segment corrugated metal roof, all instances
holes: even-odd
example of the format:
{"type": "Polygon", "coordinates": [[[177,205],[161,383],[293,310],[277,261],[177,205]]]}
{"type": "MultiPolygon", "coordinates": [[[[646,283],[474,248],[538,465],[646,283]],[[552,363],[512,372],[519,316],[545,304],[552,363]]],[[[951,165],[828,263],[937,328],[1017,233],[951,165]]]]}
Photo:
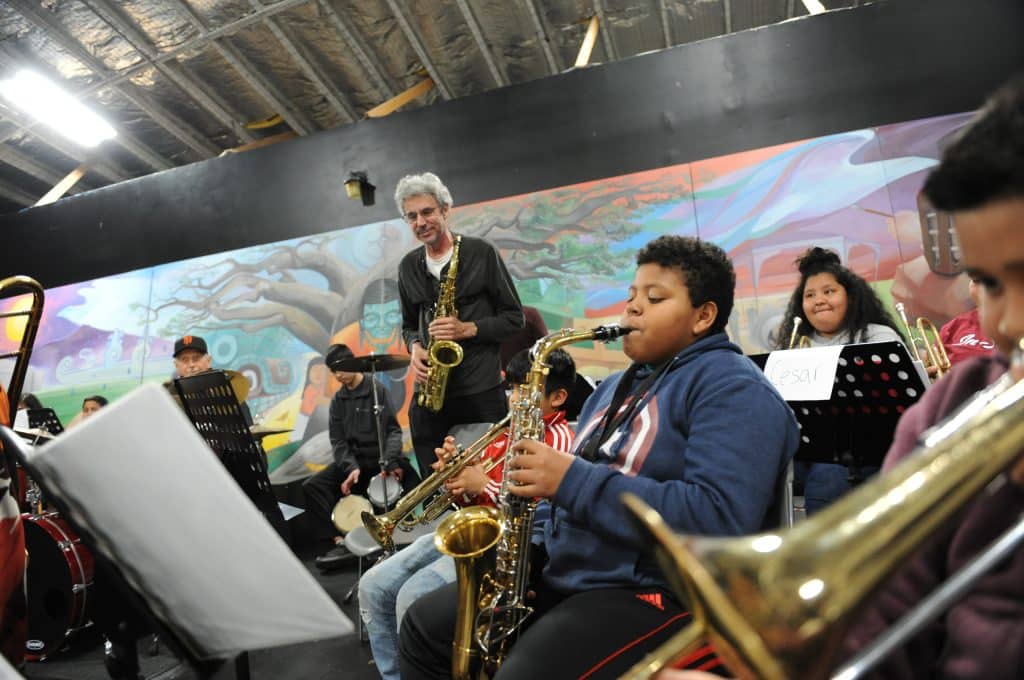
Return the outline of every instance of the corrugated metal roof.
{"type": "MultiPolygon", "coordinates": [[[[90,170],[72,193],[216,156],[221,152],[289,129],[301,135],[352,123],[373,108],[430,75],[436,87],[405,107],[413,108],[548,76],[572,68],[591,17],[598,16],[601,28],[590,63],[607,62],[671,46],[774,23],[807,13],[799,0],[276,0],[8,0],[0,8],[0,79],[22,66],[30,66],[60,81],[114,123],[119,137],[88,154],[0,103],[0,213],[31,205],[59,179],[84,161],[90,170]],[[258,124],[279,115],[278,125],[258,124]]],[[[828,10],[858,5],[857,0],[825,0],[828,10]]]]}

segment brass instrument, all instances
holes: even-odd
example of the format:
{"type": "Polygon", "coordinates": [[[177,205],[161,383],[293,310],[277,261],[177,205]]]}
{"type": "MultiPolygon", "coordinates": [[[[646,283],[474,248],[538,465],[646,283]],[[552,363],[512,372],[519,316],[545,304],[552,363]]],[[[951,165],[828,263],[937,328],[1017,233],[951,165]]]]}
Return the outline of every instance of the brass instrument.
{"type": "Polygon", "coordinates": [[[807,336],[798,334],[799,327],[804,319],[798,316],[794,316],[793,321],[793,328],[788,345],[788,349],[801,349],[811,347],[811,341],[807,336]]]}
{"type": "Polygon", "coordinates": [[[913,346],[916,354],[924,363],[926,369],[935,369],[935,378],[941,378],[950,369],[951,363],[940,337],[940,333],[931,320],[923,316],[916,319],[913,328],[909,323],[904,303],[898,302],[894,304],[909,340],[913,346]]]}
{"type": "MultiPolygon", "coordinates": [[[[443,406],[450,371],[463,361],[463,349],[457,342],[450,340],[438,340],[431,337],[427,346],[428,360],[428,371],[426,381],[421,387],[417,400],[418,405],[436,413],[440,411],[443,406]]],[[[457,317],[456,300],[456,280],[458,268],[461,235],[455,235],[453,250],[445,279],[440,282],[438,299],[434,313],[434,318],[457,317]]]]}
{"type": "MultiPolygon", "coordinates": [[[[390,552],[395,548],[393,534],[396,528],[408,532],[418,524],[426,524],[436,519],[456,501],[453,495],[444,488],[445,483],[468,466],[476,463],[491,443],[507,429],[510,416],[506,416],[466,448],[460,447],[441,469],[435,471],[402,497],[391,511],[377,516],[367,511],[361,514],[363,525],[378,544],[390,552]],[[425,503],[423,513],[417,518],[414,511],[421,503],[425,503]]],[[[498,462],[490,460],[485,465],[485,472],[489,472],[498,462]]]]}
{"type": "MultiPolygon", "coordinates": [[[[529,564],[530,534],[537,501],[511,494],[513,483],[505,473],[499,495],[497,513],[485,517],[475,508],[460,510],[439,526],[435,536],[435,545],[439,551],[455,558],[459,583],[458,613],[453,651],[452,672],[455,680],[468,680],[479,664],[481,675],[492,675],[504,660],[508,647],[515,639],[521,626],[533,609],[525,604],[529,564]],[[461,527],[468,524],[478,541],[467,541],[461,527]]],[[[518,397],[511,405],[509,432],[510,444],[524,439],[544,440],[544,425],[540,404],[550,366],[546,363],[551,352],[565,345],[591,340],[609,341],[629,333],[631,329],[614,325],[585,330],[563,329],[538,340],[531,350],[532,364],[525,383],[518,388],[518,397]]],[[[506,472],[511,469],[511,459],[515,456],[511,445],[507,448],[504,463],[506,472]]]]}
{"type": "Polygon", "coordinates": [[[862,485],[810,519],[787,531],[736,538],[717,538],[676,535],[654,510],[629,493],[622,498],[655,544],[655,555],[673,590],[689,604],[694,622],[624,675],[630,679],[646,678],[686,655],[706,637],[739,678],[827,678],[853,615],[889,574],[898,567],[1018,457],[1024,445],[1024,380],[1016,384],[1006,375],[943,422],[923,435],[921,447],[890,471],[862,485]]]}
{"type": "Polygon", "coordinates": [[[25,293],[32,293],[32,302],[30,308],[26,310],[12,311],[0,314],[0,318],[13,318],[23,316],[27,318],[18,349],[13,352],[0,354],[0,359],[15,358],[15,365],[7,391],[10,404],[9,421],[13,424],[29,365],[32,349],[39,326],[44,304],[45,296],[44,290],[38,282],[28,276],[18,275],[0,280],[0,296],[9,297],[25,293]]]}

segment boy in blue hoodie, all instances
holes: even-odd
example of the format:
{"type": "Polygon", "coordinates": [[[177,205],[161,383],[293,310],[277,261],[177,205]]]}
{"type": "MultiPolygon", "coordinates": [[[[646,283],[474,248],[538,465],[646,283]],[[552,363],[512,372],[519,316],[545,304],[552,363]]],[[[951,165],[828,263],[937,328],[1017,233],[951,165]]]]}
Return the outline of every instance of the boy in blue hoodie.
{"type": "MultiPolygon", "coordinates": [[[[664,235],[641,249],[621,324],[635,330],[624,338],[624,352],[633,362],[629,369],[604,381],[583,407],[573,454],[561,453],[537,441],[520,441],[510,474],[517,495],[549,498],[552,516],[543,528],[548,560],[536,584],[535,609],[496,678],[617,677],[687,624],[689,615],[671,593],[662,574],[636,535],[620,497],[624,491],[635,493],[654,507],[677,532],[730,536],[755,532],[762,527],[784,468],[797,447],[798,428],[791,410],[752,362],[727,337],[724,331],[733,305],[735,274],[726,254],[717,246],[691,238],[664,235]]],[[[407,612],[401,631],[402,677],[406,680],[449,677],[456,602],[454,583],[421,599],[407,612]]],[[[686,661],[691,666],[714,670],[719,664],[707,648],[686,661]]]]}

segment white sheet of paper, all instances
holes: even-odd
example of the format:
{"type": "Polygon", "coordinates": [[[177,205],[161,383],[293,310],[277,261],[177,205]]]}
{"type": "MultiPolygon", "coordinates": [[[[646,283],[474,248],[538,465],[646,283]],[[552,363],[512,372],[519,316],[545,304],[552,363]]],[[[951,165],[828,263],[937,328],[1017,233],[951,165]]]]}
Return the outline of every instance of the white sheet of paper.
{"type": "Polygon", "coordinates": [[[68,503],[72,520],[95,538],[99,550],[111,558],[159,617],[200,659],[226,659],[244,651],[340,636],[352,632],[353,625],[244,494],[165,390],[155,385],[145,385],[101,411],[71,431],[32,453],[30,462],[68,503]]]}
{"type": "Polygon", "coordinates": [[[836,374],[839,356],[844,346],[823,347],[774,351],[769,354],[764,371],[766,376],[786,401],[826,401],[830,398],[836,374]]]}

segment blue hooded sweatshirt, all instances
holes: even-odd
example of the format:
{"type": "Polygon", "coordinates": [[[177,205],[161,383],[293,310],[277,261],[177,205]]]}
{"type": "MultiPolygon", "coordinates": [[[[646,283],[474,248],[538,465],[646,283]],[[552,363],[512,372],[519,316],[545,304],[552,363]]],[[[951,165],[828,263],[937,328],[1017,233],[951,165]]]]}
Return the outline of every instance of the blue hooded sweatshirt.
{"type": "MultiPolygon", "coordinates": [[[[552,518],[544,524],[544,542],[550,559],[542,575],[547,585],[567,594],[595,588],[667,586],[666,579],[652,560],[620,498],[623,492],[632,492],[654,508],[676,532],[707,535],[741,535],[759,531],[776,493],[777,482],[798,446],[798,425],[790,408],[757,367],[721,332],[702,338],[679,353],[643,395],[629,419],[621,424],[601,447],[594,463],[578,456],[608,408],[622,373],[604,380],[583,406],[574,446],[575,458],[552,499],[552,518]]],[[[648,369],[642,369],[631,389],[635,392],[648,369]]]]}

